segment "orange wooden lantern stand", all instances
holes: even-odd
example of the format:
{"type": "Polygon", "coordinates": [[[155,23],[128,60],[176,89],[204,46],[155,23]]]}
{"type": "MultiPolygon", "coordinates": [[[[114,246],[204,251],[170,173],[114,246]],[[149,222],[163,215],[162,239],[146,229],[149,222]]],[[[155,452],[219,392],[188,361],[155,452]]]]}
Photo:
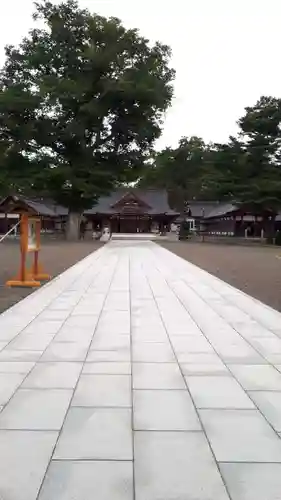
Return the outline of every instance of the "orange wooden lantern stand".
{"type": "Polygon", "coordinates": [[[49,275],[43,272],[39,263],[40,239],[41,222],[40,218],[32,217],[27,214],[21,214],[20,228],[21,232],[20,239],[21,261],[19,274],[16,278],[6,282],[6,286],[13,287],[37,287],[41,285],[40,281],[51,279],[49,275]],[[34,256],[33,264],[30,270],[27,269],[27,254],[33,252],[34,256]]]}

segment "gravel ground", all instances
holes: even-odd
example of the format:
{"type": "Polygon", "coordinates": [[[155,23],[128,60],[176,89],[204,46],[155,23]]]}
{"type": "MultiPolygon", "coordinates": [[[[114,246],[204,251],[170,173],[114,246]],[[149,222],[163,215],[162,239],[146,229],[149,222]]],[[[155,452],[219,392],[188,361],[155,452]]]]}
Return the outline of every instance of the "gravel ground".
{"type": "Polygon", "coordinates": [[[161,245],[174,253],[234,286],[239,289],[267,304],[281,312],[281,248],[275,247],[251,247],[204,243],[174,242],[162,242],[161,245]]]}
{"type": "MultiPolygon", "coordinates": [[[[88,242],[70,243],[63,241],[47,242],[42,244],[42,248],[40,252],[40,262],[43,266],[45,272],[49,273],[53,277],[58,275],[100,247],[102,244],[94,241],[88,242]]],[[[5,282],[17,275],[20,261],[19,242],[0,243],[0,313],[10,307],[14,304],[34,291],[34,289],[24,288],[6,288],[5,282]]]]}

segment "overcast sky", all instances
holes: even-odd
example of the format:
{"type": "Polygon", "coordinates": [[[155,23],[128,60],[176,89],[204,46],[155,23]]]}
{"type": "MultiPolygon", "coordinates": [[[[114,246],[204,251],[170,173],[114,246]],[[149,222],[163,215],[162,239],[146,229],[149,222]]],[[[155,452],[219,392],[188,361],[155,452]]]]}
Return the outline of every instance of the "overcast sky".
{"type": "MultiPolygon", "coordinates": [[[[281,97],[280,31],[281,15],[281,0],[171,0],[166,2],[162,0],[79,0],[80,5],[102,15],[119,17],[127,27],[137,27],[143,35],[153,40],[159,40],[170,45],[173,51],[172,65],[176,70],[175,93],[173,105],[166,117],[164,131],[158,146],[175,145],[182,135],[199,135],[206,141],[223,141],[236,131],[236,121],[242,114],[245,106],[254,104],[261,95],[271,95],[281,97]]],[[[1,5],[0,28],[0,65],[4,60],[4,46],[8,43],[17,44],[32,25],[33,0],[2,0],[1,5]]]]}

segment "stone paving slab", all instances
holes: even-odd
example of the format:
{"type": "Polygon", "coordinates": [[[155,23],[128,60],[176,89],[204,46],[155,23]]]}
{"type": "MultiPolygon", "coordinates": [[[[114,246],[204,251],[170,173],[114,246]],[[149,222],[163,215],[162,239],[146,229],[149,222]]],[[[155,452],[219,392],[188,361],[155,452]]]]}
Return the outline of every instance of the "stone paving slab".
{"type": "Polygon", "coordinates": [[[151,242],[126,240],[111,242],[2,314],[0,321],[0,499],[7,500],[171,500],[280,500],[281,480],[281,314],[151,242]]]}
{"type": "Polygon", "coordinates": [[[131,500],[133,497],[133,466],[132,462],[103,461],[58,461],[53,460],[51,464],[44,482],[40,498],[40,500],[54,500],[58,498],[61,500],[92,500],[97,497],[100,500],[107,500],[111,499],[118,500],[131,500]]]}
{"type": "Polygon", "coordinates": [[[226,483],[229,493],[234,500],[280,500],[281,482],[281,464],[261,464],[246,463],[242,464],[236,463],[227,463],[223,464],[220,464],[220,469],[226,483]]]}

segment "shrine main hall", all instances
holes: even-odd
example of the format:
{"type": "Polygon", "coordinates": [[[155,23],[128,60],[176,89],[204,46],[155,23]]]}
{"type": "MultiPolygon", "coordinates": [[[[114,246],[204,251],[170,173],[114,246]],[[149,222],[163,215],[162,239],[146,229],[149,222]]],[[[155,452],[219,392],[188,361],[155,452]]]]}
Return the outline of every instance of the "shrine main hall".
{"type": "Polygon", "coordinates": [[[91,209],[84,212],[84,216],[93,223],[93,228],[108,226],[113,233],[149,233],[155,230],[161,231],[170,226],[171,222],[175,220],[179,214],[169,207],[167,193],[163,190],[120,189],[112,192],[109,196],[101,197],[96,205],[91,209]]]}

